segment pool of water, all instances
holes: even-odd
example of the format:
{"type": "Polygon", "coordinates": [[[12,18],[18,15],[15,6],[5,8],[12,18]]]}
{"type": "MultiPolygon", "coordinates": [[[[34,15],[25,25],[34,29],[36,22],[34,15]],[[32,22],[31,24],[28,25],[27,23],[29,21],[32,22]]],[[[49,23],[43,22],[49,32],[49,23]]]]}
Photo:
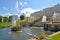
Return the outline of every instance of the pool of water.
{"type": "Polygon", "coordinates": [[[11,32],[11,28],[2,28],[4,29],[0,29],[0,40],[23,40],[30,39],[30,38],[38,36],[43,30],[43,28],[23,28],[22,31],[18,32],[11,32]]]}

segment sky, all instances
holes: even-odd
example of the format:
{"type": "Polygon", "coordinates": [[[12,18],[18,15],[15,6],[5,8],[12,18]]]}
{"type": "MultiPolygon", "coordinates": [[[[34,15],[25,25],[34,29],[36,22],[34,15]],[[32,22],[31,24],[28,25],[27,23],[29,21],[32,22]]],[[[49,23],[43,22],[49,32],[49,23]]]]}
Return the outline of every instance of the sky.
{"type": "Polygon", "coordinates": [[[27,17],[31,15],[29,14],[35,13],[33,12],[39,11],[45,8],[51,7],[57,4],[58,3],[60,3],[60,0],[0,0],[0,15],[4,16],[8,15],[6,16],[15,15],[19,15],[19,16],[23,13],[25,13],[27,17]]]}

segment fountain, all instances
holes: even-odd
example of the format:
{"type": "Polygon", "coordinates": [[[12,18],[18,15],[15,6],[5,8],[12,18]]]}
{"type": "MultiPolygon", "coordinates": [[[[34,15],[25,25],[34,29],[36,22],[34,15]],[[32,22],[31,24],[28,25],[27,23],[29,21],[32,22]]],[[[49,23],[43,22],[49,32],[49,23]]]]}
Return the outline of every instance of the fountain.
{"type": "MultiPolygon", "coordinates": [[[[13,26],[11,30],[12,31],[20,31],[20,23],[17,15],[13,15],[12,20],[12,26],[13,26]]],[[[18,12],[18,2],[17,0],[15,7],[15,13],[19,15],[18,12]]]]}
{"type": "Polygon", "coordinates": [[[14,15],[12,18],[12,26],[11,31],[20,31],[20,23],[18,17],[19,16],[14,15]]]}
{"type": "Polygon", "coordinates": [[[17,21],[14,15],[12,18],[12,26],[14,27],[16,25],[16,21],[17,21]]]}

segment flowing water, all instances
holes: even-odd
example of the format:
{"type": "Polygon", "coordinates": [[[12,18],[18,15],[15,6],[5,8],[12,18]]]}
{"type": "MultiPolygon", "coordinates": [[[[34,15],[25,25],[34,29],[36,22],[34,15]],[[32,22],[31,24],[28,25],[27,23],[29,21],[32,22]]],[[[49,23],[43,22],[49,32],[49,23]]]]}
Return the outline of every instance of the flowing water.
{"type": "Polygon", "coordinates": [[[0,40],[23,40],[30,39],[30,38],[38,36],[41,32],[42,32],[43,28],[23,28],[22,31],[18,32],[11,32],[11,28],[2,28],[4,29],[0,29],[0,40]]]}

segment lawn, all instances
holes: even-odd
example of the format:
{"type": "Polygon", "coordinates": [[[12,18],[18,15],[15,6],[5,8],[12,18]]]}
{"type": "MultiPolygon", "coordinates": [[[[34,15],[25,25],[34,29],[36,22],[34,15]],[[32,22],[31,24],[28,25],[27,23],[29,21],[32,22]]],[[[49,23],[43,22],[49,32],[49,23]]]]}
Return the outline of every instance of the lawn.
{"type": "Polygon", "coordinates": [[[60,40],[60,33],[58,34],[53,36],[48,39],[50,40],[60,40]]]}
{"type": "Polygon", "coordinates": [[[12,26],[11,22],[6,22],[8,23],[0,23],[0,28],[2,28],[8,26],[12,26]]]}
{"type": "MultiPolygon", "coordinates": [[[[0,23],[0,28],[2,28],[8,26],[12,26],[12,23],[11,22],[8,22],[4,23],[0,23]]],[[[23,19],[25,20],[17,20],[20,22],[30,22],[30,19],[28,18],[23,19]]]]}

